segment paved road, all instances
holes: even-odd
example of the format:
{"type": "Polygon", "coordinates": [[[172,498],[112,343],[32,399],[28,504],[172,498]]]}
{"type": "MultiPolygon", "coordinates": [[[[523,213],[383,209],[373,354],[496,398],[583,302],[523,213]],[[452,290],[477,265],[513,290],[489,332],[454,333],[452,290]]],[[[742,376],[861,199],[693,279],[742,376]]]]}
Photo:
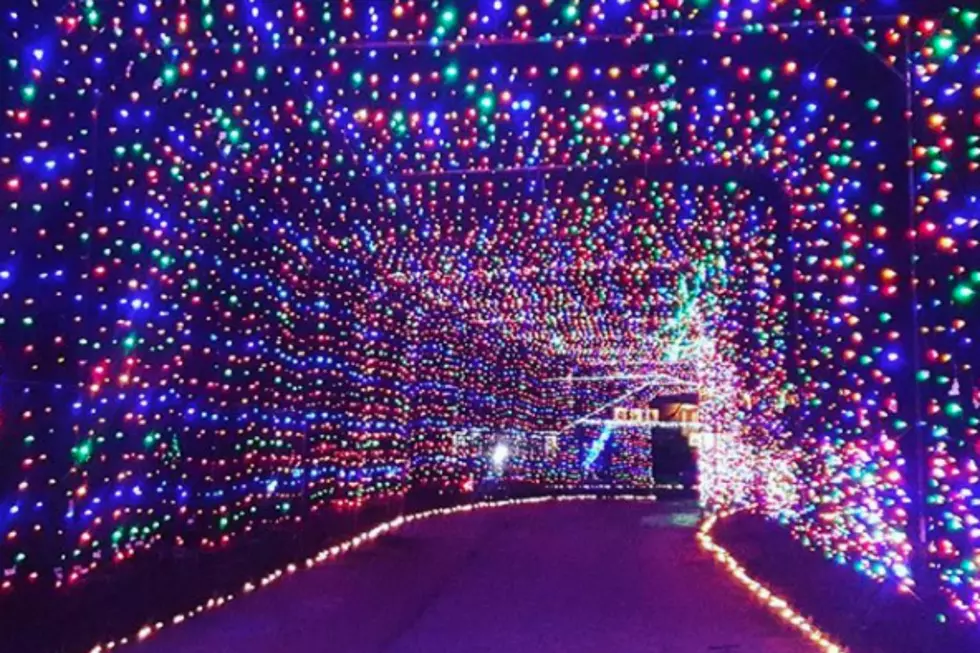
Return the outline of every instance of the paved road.
{"type": "Polygon", "coordinates": [[[695,547],[694,516],[687,505],[610,502],[581,502],[505,508],[418,522],[342,559],[298,575],[178,627],[168,629],[133,650],[138,653],[798,653],[812,650],[803,640],[773,619],[695,547]]]}

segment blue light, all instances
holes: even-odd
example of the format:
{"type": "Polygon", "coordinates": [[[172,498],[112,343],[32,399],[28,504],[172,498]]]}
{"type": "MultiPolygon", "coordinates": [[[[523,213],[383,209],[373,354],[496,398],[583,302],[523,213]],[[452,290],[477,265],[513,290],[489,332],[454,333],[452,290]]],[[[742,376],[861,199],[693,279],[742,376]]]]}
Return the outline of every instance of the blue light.
{"type": "Polygon", "coordinates": [[[604,426],[600,436],[592,442],[589,449],[583,466],[587,469],[592,469],[596,462],[611,438],[613,431],[612,427],[604,426]]]}

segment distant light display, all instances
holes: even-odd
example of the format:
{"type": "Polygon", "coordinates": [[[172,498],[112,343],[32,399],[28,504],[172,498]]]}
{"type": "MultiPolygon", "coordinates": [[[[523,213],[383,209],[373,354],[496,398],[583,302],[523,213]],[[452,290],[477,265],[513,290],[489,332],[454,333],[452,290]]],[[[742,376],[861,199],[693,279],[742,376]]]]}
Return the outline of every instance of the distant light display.
{"type": "Polygon", "coordinates": [[[22,1],[2,8],[3,120],[0,163],[0,590],[36,583],[64,585],[157,546],[222,547],[255,528],[314,519],[321,510],[352,510],[417,491],[467,495],[492,478],[546,488],[575,488],[593,483],[599,459],[618,488],[650,488],[651,441],[637,427],[602,429],[587,422],[631,401],[677,392],[698,395],[700,493],[710,508],[761,507],[787,524],[802,542],[872,577],[910,588],[928,573],[959,617],[980,620],[980,384],[975,337],[980,276],[980,18],[963,8],[929,18],[894,16],[907,3],[726,0],[395,0],[391,2],[271,0],[22,1]]]}

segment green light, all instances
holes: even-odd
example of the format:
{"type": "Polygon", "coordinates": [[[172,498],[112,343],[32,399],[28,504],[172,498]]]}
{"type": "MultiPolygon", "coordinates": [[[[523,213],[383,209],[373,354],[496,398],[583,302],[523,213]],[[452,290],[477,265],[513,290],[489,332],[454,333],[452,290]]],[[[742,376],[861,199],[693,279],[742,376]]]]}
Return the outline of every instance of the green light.
{"type": "Polygon", "coordinates": [[[442,27],[447,28],[451,27],[455,24],[457,15],[455,8],[447,8],[439,15],[439,22],[442,27]]]}
{"type": "Polygon", "coordinates": [[[482,96],[478,102],[479,109],[484,113],[488,113],[493,111],[495,106],[495,98],[493,94],[487,93],[482,96]]]}
{"type": "Polygon", "coordinates": [[[957,417],[963,414],[963,409],[961,405],[955,402],[949,402],[944,408],[944,412],[950,417],[957,417]]]}
{"type": "Polygon", "coordinates": [[[574,4],[570,4],[565,6],[563,10],[563,15],[566,21],[573,21],[577,18],[578,14],[578,9],[574,4]]]}
{"type": "Polygon", "coordinates": [[[72,448],[72,456],[76,463],[82,464],[90,460],[93,452],[92,442],[87,441],[72,448]]]}
{"type": "Polygon", "coordinates": [[[965,304],[970,302],[976,294],[976,290],[965,284],[960,284],[953,290],[953,299],[958,303],[965,304]]]}
{"type": "Polygon", "coordinates": [[[167,85],[171,85],[175,83],[178,76],[178,72],[176,66],[169,65],[164,68],[161,76],[163,80],[167,85]]]}
{"type": "Polygon", "coordinates": [[[943,56],[949,55],[956,48],[956,41],[952,36],[946,35],[941,35],[934,38],[932,45],[938,55],[943,56]]]}

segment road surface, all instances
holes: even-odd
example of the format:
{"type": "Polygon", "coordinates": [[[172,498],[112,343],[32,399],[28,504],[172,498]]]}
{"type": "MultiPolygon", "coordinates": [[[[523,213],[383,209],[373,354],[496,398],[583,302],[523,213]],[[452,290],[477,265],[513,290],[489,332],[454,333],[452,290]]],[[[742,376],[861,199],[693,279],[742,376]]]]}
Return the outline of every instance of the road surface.
{"type": "Polygon", "coordinates": [[[493,509],[418,522],[335,561],[294,576],[178,626],[170,627],[130,650],[141,653],[798,653],[814,650],[803,639],[773,618],[696,546],[694,535],[695,514],[689,504],[606,502],[554,503],[493,509]]]}

